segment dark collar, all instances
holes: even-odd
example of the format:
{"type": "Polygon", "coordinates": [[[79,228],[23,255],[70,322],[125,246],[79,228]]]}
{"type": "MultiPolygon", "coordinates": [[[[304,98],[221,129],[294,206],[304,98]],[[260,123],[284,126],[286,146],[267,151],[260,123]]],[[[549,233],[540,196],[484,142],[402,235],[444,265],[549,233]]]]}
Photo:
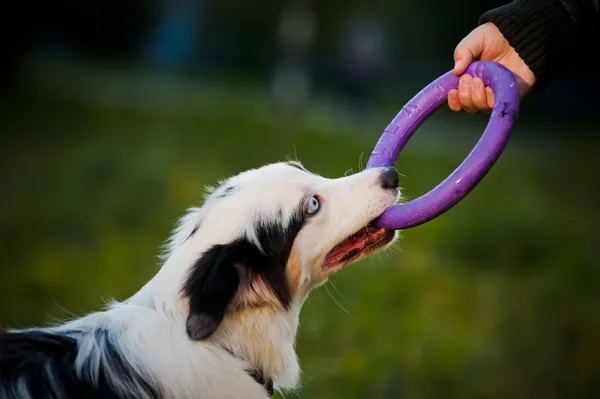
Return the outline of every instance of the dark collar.
{"type": "MultiPolygon", "coordinates": [[[[260,385],[265,389],[269,397],[273,397],[274,393],[273,380],[271,379],[266,379],[262,372],[258,368],[254,368],[246,371],[249,375],[260,385]]],[[[227,348],[222,348],[225,350],[232,356],[238,358],[234,353],[227,348]]]]}
{"type": "Polygon", "coordinates": [[[274,390],[273,383],[272,379],[265,379],[265,378],[261,372],[255,369],[256,370],[248,371],[249,375],[254,378],[257,383],[265,388],[269,397],[273,397],[274,393],[274,390]]]}

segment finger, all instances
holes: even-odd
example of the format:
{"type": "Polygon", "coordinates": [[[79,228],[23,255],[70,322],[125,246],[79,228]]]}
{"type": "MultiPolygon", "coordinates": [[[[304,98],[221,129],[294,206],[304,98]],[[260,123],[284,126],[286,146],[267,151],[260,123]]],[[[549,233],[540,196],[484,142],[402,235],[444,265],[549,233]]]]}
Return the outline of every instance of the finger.
{"type": "Polygon", "coordinates": [[[459,82],[458,93],[459,99],[462,107],[466,112],[473,113],[477,111],[473,104],[472,97],[471,89],[472,81],[472,77],[469,75],[462,75],[459,82]]]}
{"type": "Polygon", "coordinates": [[[464,73],[466,69],[472,60],[472,56],[469,50],[461,49],[458,53],[458,55],[455,51],[455,64],[453,70],[454,74],[458,76],[464,73]]]}
{"type": "Polygon", "coordinates": [[[485,89],[485,86],[483,82],[480,78],[473,78],[471,88],[471,94],[472,100],[474,107],[480,111],[484,111],[488,109],[488,104],[487,97],[485,89]]]}
{"type": "Polygon", "coordinates": [[[494,99],[495,97],[493,91],[490,87],[486,87],[486,90],[485,88],[487,103],[489,108],[492,109],[494,105],[494,99]]]}
{"type": "Polygon", "coordinates": [[[464,73],[464,72],[472,60],[481,56],[484,46],[484,35],[482,27],[480,26],[469,33],[466,37],[461,40],[455,49],[454,54],[455,67],[453,71],[457,75],[464,73]]]}
{"type": "Polygon", "coordinates": [[[453,89],[449,91],[448,96],[448,104],[451,110],[458,112],[463,110],[458,96],[458,91],[457,89],[453,89]]]}

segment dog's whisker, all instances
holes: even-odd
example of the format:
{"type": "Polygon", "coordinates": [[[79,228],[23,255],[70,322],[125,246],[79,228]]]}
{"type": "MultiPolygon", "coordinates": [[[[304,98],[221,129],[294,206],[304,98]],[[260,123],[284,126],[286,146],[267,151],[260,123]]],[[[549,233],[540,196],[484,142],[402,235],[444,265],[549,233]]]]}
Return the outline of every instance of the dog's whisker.
{"type": "Polygon", "coordinates": [[[321,301],[322,299],[322,298],[320,294],[320,289],[316,289],[318,290],[315,290],[320,299],[321,301]]]}
{"type": "Polygon", "coordinates": [[[323,286],[326,290],[331,298],[336,304],[339,308],[347,314],[349,314],[349,312],[337,301],[329,290],[326,283],[323,286]]]}
{"type": "Polygon", "coordinates": [[[334,281],[328,280],[331,284],[331,285],[338,293],[343,299],[344,297],[342,293],[341,293],[333,282],[334,281]]]}

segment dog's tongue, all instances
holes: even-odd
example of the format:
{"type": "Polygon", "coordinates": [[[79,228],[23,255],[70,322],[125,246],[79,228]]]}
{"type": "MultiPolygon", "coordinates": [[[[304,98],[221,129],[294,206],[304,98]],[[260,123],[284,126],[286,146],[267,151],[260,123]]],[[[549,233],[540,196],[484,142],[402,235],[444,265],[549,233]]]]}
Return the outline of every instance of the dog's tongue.
{"type": "Polygon", "coordinates": [[[362,235],[356,238],[350,238],[346,240],[334,248],[326,257],[324,263],[325,266],[331,266],[345,261],[359,254],[361,250],[365,248],[368,237],[368,235],[362,235]]]}
{"type": "Polygon", "coordinates": [[[385,236],[385,229],[383,229],[370,225],[345,240],[334,248],[326,257],[324,263],[325,266],[332,266],[348,260],[354,257],[370,245],[379,240],[383,234],[385,236]]]}

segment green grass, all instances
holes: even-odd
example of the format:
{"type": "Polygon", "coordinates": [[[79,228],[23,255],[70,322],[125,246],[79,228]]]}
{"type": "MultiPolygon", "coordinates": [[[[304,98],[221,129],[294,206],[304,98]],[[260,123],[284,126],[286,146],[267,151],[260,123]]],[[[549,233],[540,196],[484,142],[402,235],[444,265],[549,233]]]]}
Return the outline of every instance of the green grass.
{"type": "MultiPolygon", "coordinates": [[[[313,293],[303,310],[297,348],[304,372],[299,398],[583,398],[595,396],[600,388],[600,300],[598,260],[598,195],[593,185],[600,162],[597,156],[598,138],[580,138],[589,126],[571,124],[572,136],[551,137],[553,127],[524,119],[502,158],[484,181],[462,203],[431,223],[404,232],[398,250],[364,261],[331,278],[331,283],[313,293]],[[541,149],[526,142],[528,130],[549,130],[541,149]]],[[[263,102],[234,93],[214,91],[189,104],[188,110],[133,109],[42,100],[5,108],[2,118],[6,133],[1,149],[0,242],[0,325],[9,328],[48,323],[97,309],[109,298],[126,299],[157,271],[159,248],[184,209],[200,200],[203,186],[252,167],[296,156],[312,171],[331,177],[341,176],[350,168],[357,171],[378,138],[363,127],[330,123],[326,119],[282,119],[271,116],[263,102]]],[[[406,195],[411,199],[432,187],[458,165],[473,144],[486,118],[459,116],[442,113],[428,124],[397,163],[406,195]]]]}

